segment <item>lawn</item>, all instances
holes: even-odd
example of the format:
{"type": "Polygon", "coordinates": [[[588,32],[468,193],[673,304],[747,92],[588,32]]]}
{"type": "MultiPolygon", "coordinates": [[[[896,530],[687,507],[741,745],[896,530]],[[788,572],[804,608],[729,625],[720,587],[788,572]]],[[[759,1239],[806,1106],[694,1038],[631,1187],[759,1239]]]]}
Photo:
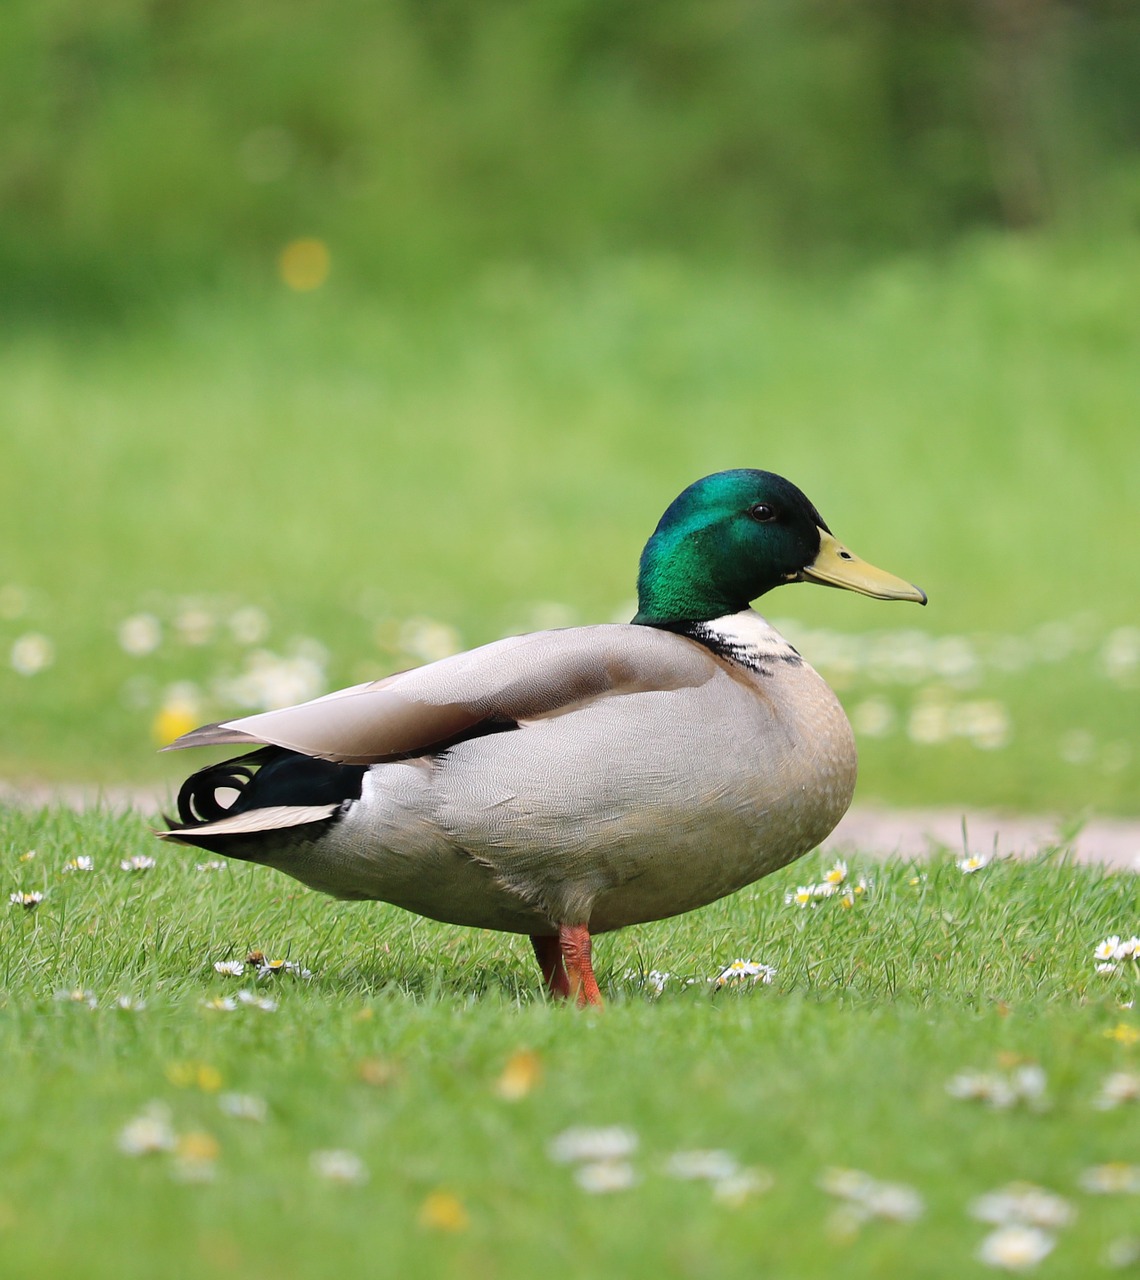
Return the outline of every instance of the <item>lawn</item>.
{"type": "Polygon", "coordinates": [[[0,776],[11,779],[174,780],[187,761],[153,756],[155,742],[178,726],[300,697],[528,627],[630,617],[637,555],[666,503],[696,476],[727,466],[758,465],[790,475],[855,551],[929,590],[927,610],[797,587],[762,601],[847,702],[862,745],[861,797],[899,803],[985,804],[1063,813],[1140,811],[1140,761],[1133,745],[1140,683],[1134,552],[1140,506],[1139,253],[1131,241],[1082,248],[1058,242],[994,238],[965,244],[940,259],[904,259],[842,275],[796,279],[659,258],[617,259],[571,275],[506,262],[448,300],[363,297],[334,271],[323,291],[184,299],[125,328],[11,329],[0,335],[0,776]]]}
{"type": "Polygon", "coordinates": [[[1089,1191],[1089,1179],[1140,1182],[1140,1172],[1099,1167],[1139,1158],[1140,1102],[1105,1103],[1105,1085],[1115,1073],[1117,1096],[1140,1090],[1139,959],[1097,973],[1093,950],[1106,936],[1137,931],[1135,877],[1070,865],[1061,849],[964,873],[951,850],[924,864],[851,860],[846,885],[867,884],[846,908],[838,894],[801,909],[784,896],[831,865],[819,854],[699,913],[601,938],[595,953],[608,1009],[586,1014],[545,1002],[525,939],[439,926],[378,904],[336,904],[261,868],[200,869],[197,851],[159,846],[141,818],[9,811],[0,815],[4,885],[45,895],[37,908],[7,905],[0,919],[0,1054],[0,1239],[6,1276],[130,1280],[177,1272],[181,1277],[376,1275],[518,1276],[553,1268],[568,1276],[950,1276],[984,1273],[976,1253],[996,1226],[971,1215],[976,1198],[1020,1179],[1062,1198],[1021,1209],[1055,1247],[1036,1275],[1095,1275],[1137,1256],[1136,1194],[1089,1191]],[[578,1125],[626,1128],[637,1149],[600,1167],[552,1160],[551,1141],[578,1125]],[[681,1180],[669,1174],[676,1153],[712,1149],[747,1172],[733,1181],[681,1180]],[[770,982],[709,983],[737,958],[775,967],[770,982]],[[251,950],[311,971],[258,978],[251,950]],[[889,1186],[872,1188],[834,1170],[858,1170],[889,1186]],[[151,869],[121,870],[123,860],[154,857],[151,869]],[[224,960],[246,964],[240,977],[214,970],[224,960]],[[952,1097],[957,1090],[990,1092],[993,1101],[952,1097]]]}

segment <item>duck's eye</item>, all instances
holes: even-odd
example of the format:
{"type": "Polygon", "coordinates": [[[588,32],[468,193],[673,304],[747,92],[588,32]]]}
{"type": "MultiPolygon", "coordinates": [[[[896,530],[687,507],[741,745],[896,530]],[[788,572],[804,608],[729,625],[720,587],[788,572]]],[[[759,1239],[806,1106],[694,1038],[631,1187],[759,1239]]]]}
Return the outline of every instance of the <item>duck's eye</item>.
{"type": "Polygon", "coordinates": [[[755,520],[759,522],[768,522],[775,519],[776,513],[772,506],[766,503],[758,503],[751,507],[748,514],[755,520]]]}

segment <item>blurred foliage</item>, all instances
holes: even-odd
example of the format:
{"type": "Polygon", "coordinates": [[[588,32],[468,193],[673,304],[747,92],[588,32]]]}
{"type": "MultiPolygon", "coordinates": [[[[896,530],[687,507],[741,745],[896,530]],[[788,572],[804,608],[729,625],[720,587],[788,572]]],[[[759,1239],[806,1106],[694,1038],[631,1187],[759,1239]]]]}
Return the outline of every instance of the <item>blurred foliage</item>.
{"type": "Polygon", "coordinates": [[[963,231],[988,226],[1134,224],[1140,211],[1140,10],[1129,0],[703,0],[636,0],[619,6],[599,0],[492,0],[475,6],[452,0],[228,0],[8,0],[0,56],[0,275],[7,313],[122,307],[188,286],[269,281],[282,246],[299,235],[325,239],[336,271],[371,289],[434,289],[497,260],[577,261],[636,248],[745,260],[809,262],[940,245],[963,231]]]}

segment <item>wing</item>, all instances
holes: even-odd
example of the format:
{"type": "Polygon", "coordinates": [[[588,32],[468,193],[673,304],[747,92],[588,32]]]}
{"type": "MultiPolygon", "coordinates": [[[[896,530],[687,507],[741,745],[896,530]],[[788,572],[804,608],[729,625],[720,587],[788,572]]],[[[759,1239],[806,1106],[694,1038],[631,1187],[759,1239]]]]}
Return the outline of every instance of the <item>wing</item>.
{"type": "Polygon", "coordinates": [[[600,698],[638,692],[700,686],[713,676],[719,664],[705,648],[683,637],[644,626],[612,624],[539,632],[506,639],[377,681],[344,689],[306,703],[201,728],[178,738],[167,750],[195,746],[267,743],[341,763],[368,764],[423,752],[461,736],[487,721],[526,721],[556,715],[600,698]]]}

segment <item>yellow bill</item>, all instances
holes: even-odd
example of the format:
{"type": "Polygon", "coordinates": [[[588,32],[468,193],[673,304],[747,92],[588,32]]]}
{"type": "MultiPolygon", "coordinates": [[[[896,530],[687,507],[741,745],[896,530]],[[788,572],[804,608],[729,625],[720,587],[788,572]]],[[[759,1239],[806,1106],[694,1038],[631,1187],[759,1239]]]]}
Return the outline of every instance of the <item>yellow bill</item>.
{"type": "Polygon", "coordinates": [[[912,584],[872,565],[851,553],[828,532],[820,528],[820,550],[815,560],[802,570],[804,580],[853,591],[879,599],[890,600],[909,600],[925,605],[927,601],[926,593],[912,584]]]}

